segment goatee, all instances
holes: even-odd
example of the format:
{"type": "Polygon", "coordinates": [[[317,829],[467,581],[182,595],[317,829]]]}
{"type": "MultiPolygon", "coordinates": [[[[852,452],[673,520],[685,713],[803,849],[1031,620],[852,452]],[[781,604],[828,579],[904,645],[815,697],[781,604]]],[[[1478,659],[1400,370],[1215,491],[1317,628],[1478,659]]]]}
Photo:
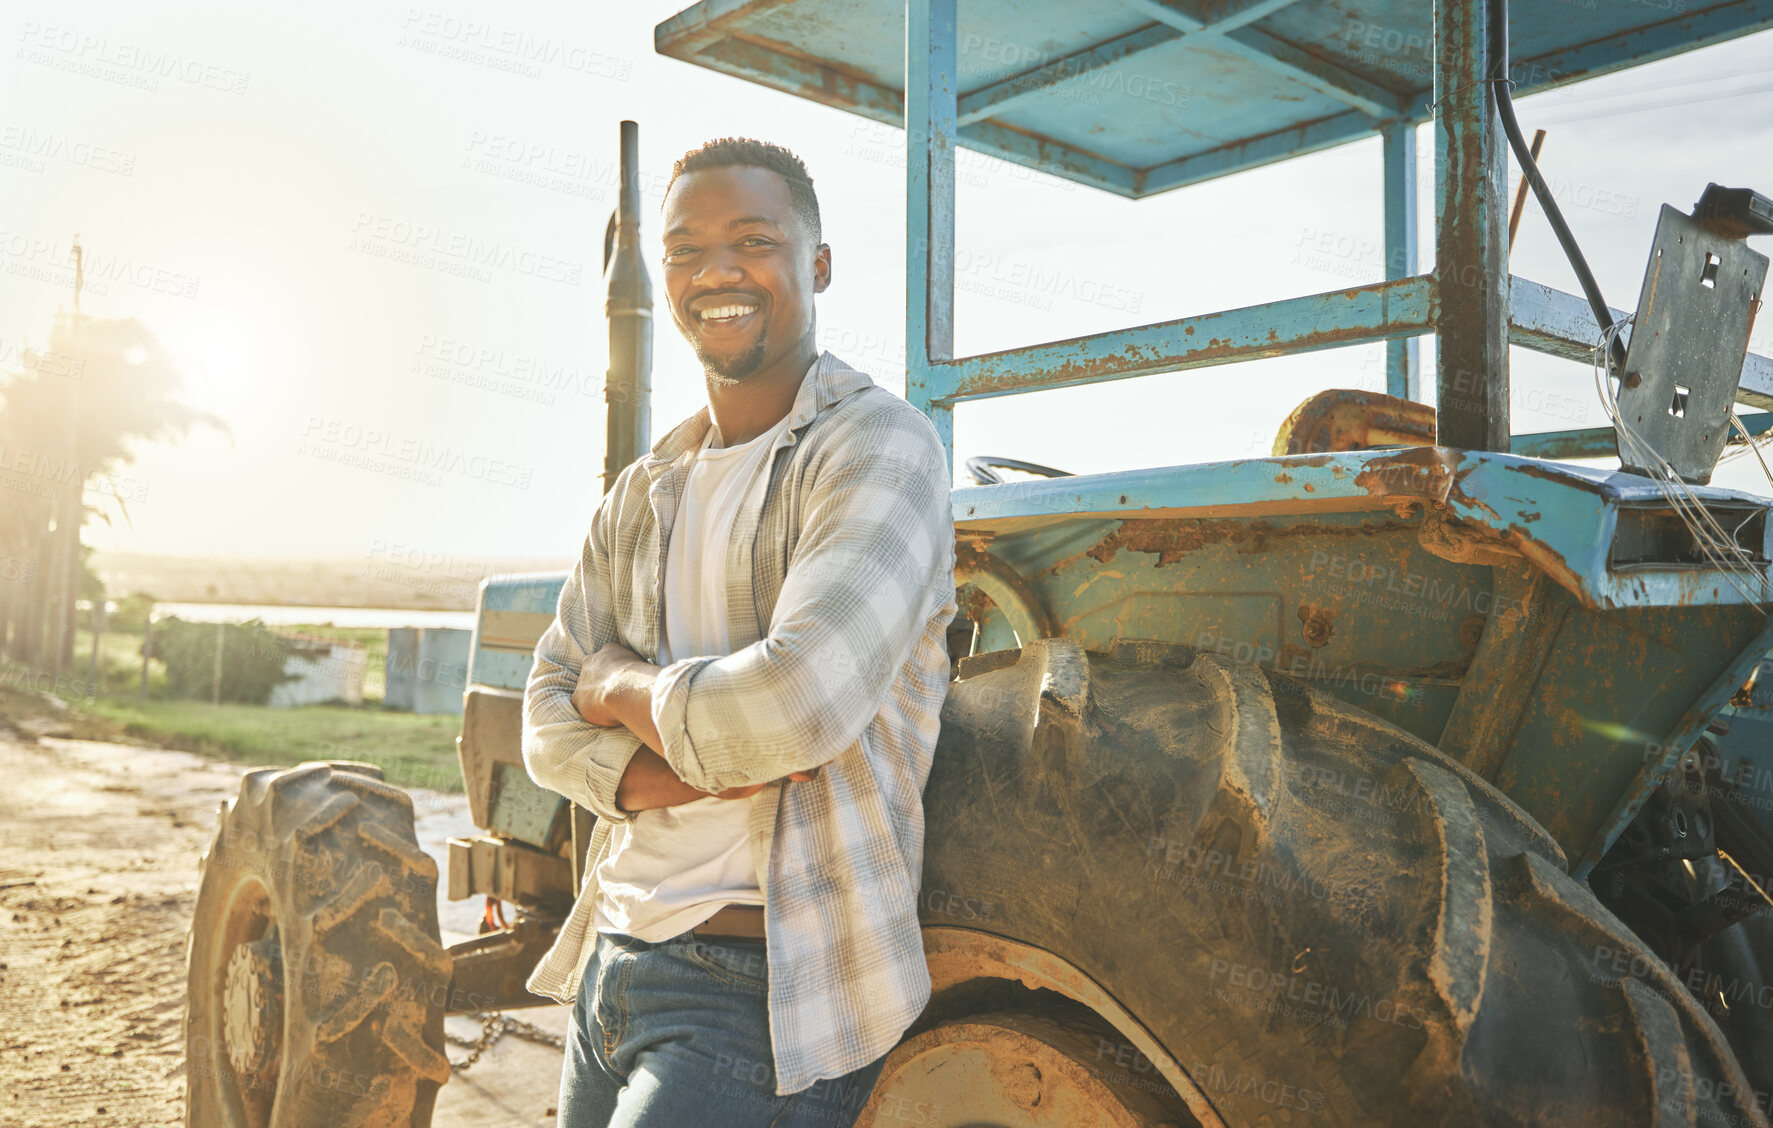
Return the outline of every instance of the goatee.
{"type": "Polygon", "coordinates": [[[735,356],[726,359],[709,353],[698,343],[693,346],[709,378],[721,383],[730,384],[741,383],[756,373],[760,367],[764,358],[766,345],[764,334],[760,333],[754,344],[735,356]]]}

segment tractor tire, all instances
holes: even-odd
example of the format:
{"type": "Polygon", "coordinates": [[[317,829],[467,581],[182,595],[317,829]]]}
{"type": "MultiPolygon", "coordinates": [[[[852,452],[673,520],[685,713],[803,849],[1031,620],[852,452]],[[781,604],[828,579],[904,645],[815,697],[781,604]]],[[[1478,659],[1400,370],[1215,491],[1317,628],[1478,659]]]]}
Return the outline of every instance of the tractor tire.
{"type": "MultiPolygon", "coordinates": [[[[1765,908],[1703,942],[1697,962],[1697,976],[1690,971],[1684,981],[1722,1028],[1756,1093],[1773,1093],[1773,911],[1765,908]]],[[[1768,818],[1765,799],[1739,783],[1724,785],[1720,779],[1707,779],[1717,848],[1746,870],[1751,885],[1764,901],[1769,872],[1773,872],[1773,821],[1768,818]]],[[[1696,748],[1703,764],[1719,764],[1719,750],[1710,737],[1703,737],[1696,748]]]]}
{"type": "MultiPolygon", "coordinates": [[[[1167,1055],[1166,1075],[1225,1124],[1576,1126],[1767,1125],[1765,1109],[1713,1020],[1666,967],[1578,881],[1551,835],[1492,786],[1421,740],[1306,683],[1190,647],[1130,640],[1093,653],[1062,637],[964,661],[948,696],[925,801],[922,924],[992,934],[1060,957],[1120,1004],[1167,1055]]],[[[970,1104],[962,1087],[919,1082],[904,1061],[930,1032],[972,1023],[1002,1027],[1006,997],[1034,1016],[1077,1005],[1060,986],[1022,979],[943,983],[904,1041],[892,1083],[896,1107],[936,1109],[931,1126],[1038,1124],[1031,1106],[1006,1111],[997,1095],[970,1104]],[[991,1016],[966,1012],[980,998],[990,999],[991,1016]]],[[[1011,1037],[972,1037],[996,1061],[972,1067],[1002,1077],[1040,1063],[1011,1037]]],[[[1111,1077],[1127,1042],[1116,1035],[1070,1054],[1080,1069],[1111,1077]]],[[[1176,1096],[1165,1113],[1180,1125],[1197,1122],[1176,1096]]],[[[1117,1110],[1104,1110],[1103,1125],[1127,1119],[1117,1110]]]]}
{"type": "Polygon", "coordinates": [[[439,1086],[451,1075],[441,1028],[453,961],[440,943],[436,901],[437,866],[417,845],[411,799],[370,764],[330,761],[246,773],[238,798],[223,804],[214,844],[206,855],[189,939],[186,1035],[187,1126],[197,1128],[427,1128],[439,1086]]]}

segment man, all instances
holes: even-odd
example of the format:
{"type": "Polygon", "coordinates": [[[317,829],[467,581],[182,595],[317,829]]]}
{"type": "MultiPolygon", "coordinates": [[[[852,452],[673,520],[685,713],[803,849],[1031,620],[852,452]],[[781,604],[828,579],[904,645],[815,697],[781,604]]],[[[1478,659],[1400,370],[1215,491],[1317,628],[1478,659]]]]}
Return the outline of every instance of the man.
{"type": "Polygon", "coordinates": [[[832,266],[810,177],[792,152],[750,139],[719,139],[678,160],[663,205],[663,286],[672,317],[703,363],[708,402],[623,471],[600,505],[525,688],[523,751],[532,778],[596,813],[584,885],[557,942],[528,981],[531,991],[575,1004],[560,1091],[561,1128],[840,1128],[853,1122],[889,1051],[926,1004],[930,989],[915,909],[924,845],[922,799],[950,673],[944,633],[957,609],[945,449],[925,416],[815,344],[814,296],[830,285],[832,266]]]}

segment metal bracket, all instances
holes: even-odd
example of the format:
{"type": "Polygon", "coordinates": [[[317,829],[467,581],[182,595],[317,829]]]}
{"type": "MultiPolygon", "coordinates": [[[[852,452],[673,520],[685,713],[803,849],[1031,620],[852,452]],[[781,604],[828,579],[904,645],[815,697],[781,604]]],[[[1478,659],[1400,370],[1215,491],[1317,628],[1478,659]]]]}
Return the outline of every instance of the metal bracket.
{"type": "MultiPolygon", "coordinates": [[[[1768,269],[1768,259],[1712,226],[1666,205],[1662,208],[1632,328],[1618,400],[1621,419],[1687,482],[1707,484],[1726,442],[1752,324],[1768,269]]],[[[1627,445],[1622,432],[1616,435],[1623,467],[1641,474],[1654,472],[1627,445]]]]}

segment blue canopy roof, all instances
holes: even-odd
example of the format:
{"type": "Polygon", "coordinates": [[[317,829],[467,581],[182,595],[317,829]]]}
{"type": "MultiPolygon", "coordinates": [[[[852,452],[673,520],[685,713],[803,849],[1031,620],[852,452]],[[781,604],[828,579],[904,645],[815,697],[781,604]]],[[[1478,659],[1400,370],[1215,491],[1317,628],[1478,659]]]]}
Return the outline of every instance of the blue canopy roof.
{"type": "MultiPolygon", "coordinates": [[[[1424,0],[968,0],[958,10],[959,137],[966,147],[1134,199],[1367,136],[1387,121],[1427,121],[1433,114],[1433,9],[1424,0]]],[[[656,46],[661,53],[894,125],[903,122],[905,20],[903,0],[704,0],[657,25],[656,46]]],[[[1512,0],[1510,14],[1512,71],[1517,97],[1773,27],[1773,0],[1512,0]]]]}

